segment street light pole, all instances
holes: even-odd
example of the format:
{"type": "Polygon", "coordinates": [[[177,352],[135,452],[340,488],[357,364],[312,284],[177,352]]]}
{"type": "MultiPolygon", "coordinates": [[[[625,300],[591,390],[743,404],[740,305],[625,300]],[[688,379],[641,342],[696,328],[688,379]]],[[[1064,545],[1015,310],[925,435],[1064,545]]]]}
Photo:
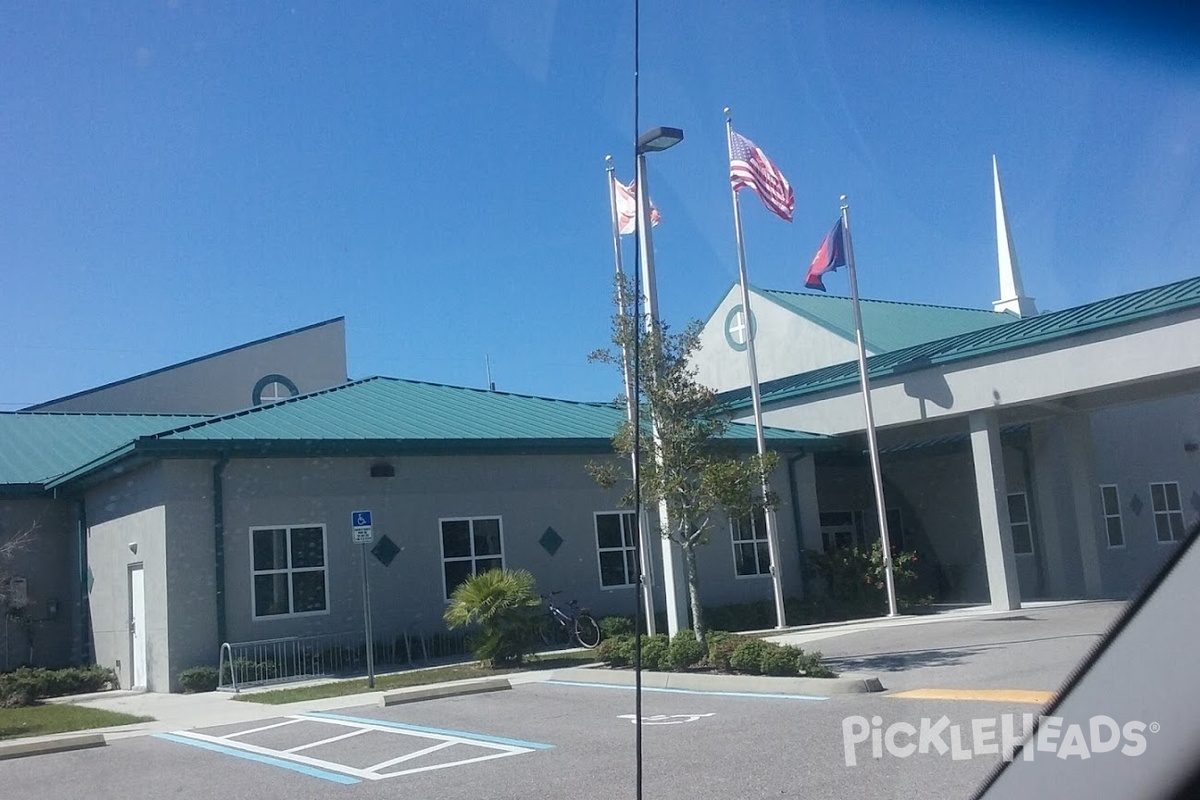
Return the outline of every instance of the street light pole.
{"type": "MultiPolygon", "coordinates": [[[[646,315],[646,330],[653,342],[659,323],[658,302],[651,229],[651,213],[645,155],[649,152],[660,152],[673,146],[683,139],[683,130],[659,127],[640,136],[637,145],[636,174],[636,192],[643,298],[646,315]]],[[[680,573],[680,559],[677,547],[667,536],[661,536],[661,547],[668,633],[673,636],[686,626],[687,612],[680,573]]],[[[661,438],[656,414],[652,404],[650,409],[652,433],[657,464],[661,468],[661,438]]],[[[665,499],[660,499],[658,518],[660,529],[669,530],[669,513],[665,499]]],[[[647,540],[642,539],[643,547],[647,540]]]]}

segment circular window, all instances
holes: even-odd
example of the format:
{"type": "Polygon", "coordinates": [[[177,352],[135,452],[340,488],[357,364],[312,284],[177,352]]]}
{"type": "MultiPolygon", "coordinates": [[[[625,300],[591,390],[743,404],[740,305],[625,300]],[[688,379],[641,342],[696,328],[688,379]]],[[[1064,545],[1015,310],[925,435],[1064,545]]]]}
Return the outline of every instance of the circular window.
{"type": "Polygon", "coordinates": [[[295,396],[299,393],[295,384],[285,376],[277,374],[270,374],[260,379],[254,387],[252,394],[252,404],[256,406],[275,402],[295,396]]]}

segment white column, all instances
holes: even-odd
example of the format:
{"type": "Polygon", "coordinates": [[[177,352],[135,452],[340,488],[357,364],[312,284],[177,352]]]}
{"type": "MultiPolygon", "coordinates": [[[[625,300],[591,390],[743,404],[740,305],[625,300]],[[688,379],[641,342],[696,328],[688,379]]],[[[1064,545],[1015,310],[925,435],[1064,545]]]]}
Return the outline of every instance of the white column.
{"type": "Polygon", "coordinates": [[[1101,597],[1103,589],[1093,499],[1097,491],[1093,477],[1092,458],[1092,443],[1090,419],[1086,413],[1076,413],[1064,417],[1064,426],[1072,505],[1076,531],[1079,540],[1085,593],[1088,598],[1101,597]]]}
{"type": "Polygon", "coordinates": [[[1007,501],[1007,492],[998,422],[993,412],[977,411],[969,415],[970,435],[974,465],[979,511],[991,604],[996,610],[1012,610],[1020,607],[1020,595],[1011,535],[1007,501]]]}

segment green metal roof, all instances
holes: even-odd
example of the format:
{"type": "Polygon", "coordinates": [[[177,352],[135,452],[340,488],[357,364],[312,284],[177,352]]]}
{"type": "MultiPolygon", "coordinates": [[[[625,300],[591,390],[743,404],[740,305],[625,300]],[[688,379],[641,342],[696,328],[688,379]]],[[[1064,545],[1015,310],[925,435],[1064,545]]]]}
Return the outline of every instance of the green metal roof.
{"type": "MultiPolygon", "coordinates": [[[[1102,300],[1072,308],[1019,319],[1009,323],[869,357],[867,361],[869,375],[874,378],[965,360],[983,355],[1014,350],[1086,333],[1115,327],[1181,310],[1200,308],[1200,277],[1102,300]]],[[[857,383],[859,379],[857,361],[851,361],[771,381],[760,385],[763,402],[780,401],[857,383]]],[[[750,389],[746,387],[721,394],[721,401],[730,411],[751,407],[750,389]]]]}
{"type": "Polygon", "coordinates": [[[41,484],[107,454],[136,437],[174,428],[200,420],[205,417],[177,415],[55,413],[51,412],[1,412],[0,417],[0,485],[41,484]]]}
{"type": "MultiPolygon", "coordinates": [[[[554,440],[601,440],[608,443],[626,414],[614,404],[569,401],[384,377],[373,377],[269,405],[252,408],[199,422],[153,437],[162,441],[311,440],[502,441],[543,442],[554,440]]],[[[798,441],[823,439],[821,435],[772,428],[771,438],[798,441]]],[[[731,425],[728,436],[733,439],[753,439],[755,430],[749,425],[731,425]]]]}
{"type": "MultiPolygon", "coordinates": [[[[611,450],[611,438],[626,415],[614,404],[567,401],[391,378],[374,377],[213,418],[179,418],[175,425],[148,426],[123,438],[115,437],[108,452],[75,461],[70,471],[60,470],[46,485],[51,488],[79,479],[129,457],[227,453],[250,456],[341,455],[466,452],[606,452],[611,450]]],[[[765,433],[774,448],[792,449],[835,441],[822,435],[769,427],[765,433]]],[[[732,424],[725,438],[752,448],[755,435],[752,425],[732,424]]]]}
{"type": "MultiPolygon", "coordinates": [[[[884,353],[976,330],[1009,324],[1021,319],[1013,313],[944,306],[862,299],[860,305],[867,350],[877,353],[884,353]]],[[[756,293],[784,308],[816,323],[852,342],[856,339],[851,298],[818,294],[754,289],[756,293]]]]}

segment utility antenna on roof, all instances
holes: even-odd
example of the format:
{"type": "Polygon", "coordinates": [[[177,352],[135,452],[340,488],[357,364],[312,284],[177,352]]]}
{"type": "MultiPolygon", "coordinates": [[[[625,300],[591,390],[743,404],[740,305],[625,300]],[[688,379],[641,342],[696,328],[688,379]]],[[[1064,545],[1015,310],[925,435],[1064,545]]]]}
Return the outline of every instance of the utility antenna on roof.
{"type": "Polygon", "coordinates": [[[495,390],[495,384],[492,380],[492,377],[490,363],[490,356],[485,353],[485,363],[487,375],[488,390],[494,392],[495,390]]]}

